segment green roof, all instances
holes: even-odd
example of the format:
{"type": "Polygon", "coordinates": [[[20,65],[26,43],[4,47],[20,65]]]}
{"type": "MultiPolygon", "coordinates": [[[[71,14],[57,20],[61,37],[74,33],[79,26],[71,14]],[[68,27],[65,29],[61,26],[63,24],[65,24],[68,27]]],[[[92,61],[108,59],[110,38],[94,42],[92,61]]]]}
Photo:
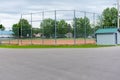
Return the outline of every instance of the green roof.
{"type": "Polygon", "coordinates": [[[96,34],[101,33],[116,33],[118,30],[118,28],[108,28],[104,29],[98,29],[96,32],[96,34]]]}

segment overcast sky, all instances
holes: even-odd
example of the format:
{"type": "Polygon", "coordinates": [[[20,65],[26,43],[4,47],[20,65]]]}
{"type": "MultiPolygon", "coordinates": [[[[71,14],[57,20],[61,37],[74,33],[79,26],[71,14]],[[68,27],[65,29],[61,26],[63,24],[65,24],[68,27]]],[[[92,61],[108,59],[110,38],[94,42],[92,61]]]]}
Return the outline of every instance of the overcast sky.
{"type": "Polygon", "coordinates": [[[107,7],[111,7],[116,5],[112,5],[116,3],[116,0],[0,0],[0,23],[1,23],[8,28],[9,27],[11,27],[13,23],[19,22],[17,21],[20,19],[20,15],[21,13],[36,12],[43,10],[53,10],[64,9],[69,10],[74,9],[76,10],[87,11],[100,13],[107,7]]]}

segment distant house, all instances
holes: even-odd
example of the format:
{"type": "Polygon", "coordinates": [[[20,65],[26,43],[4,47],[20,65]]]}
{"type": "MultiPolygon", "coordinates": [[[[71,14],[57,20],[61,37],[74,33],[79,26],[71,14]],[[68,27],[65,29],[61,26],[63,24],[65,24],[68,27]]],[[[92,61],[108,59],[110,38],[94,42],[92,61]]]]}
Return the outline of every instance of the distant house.
{"type": "Polygon", "coordinates": [[[15,34],[11,31],[4,31],[0,30],[0,38],[6,38],[13,37],[13,34],[15,34]]]}
{"type": "Polygon", "coordinates": [[[72,38],[73,36],[73,34],[71,33],[67,33],[65,36],[68,38],[72,38]]]}
{"type": "Polygon", "coordinates": [[[34,37],[38,38],[42,36],[42,33],[36,33],[38,34],[33,34],[34,37]]]}
{"type": "Polygon", "coordinates": [[[108,28],[104,29],[98,29],[95,34],[96,36],[96,43],[99,45],[115,45],[120,44],[120,30],[117,28],[108,28]]]}

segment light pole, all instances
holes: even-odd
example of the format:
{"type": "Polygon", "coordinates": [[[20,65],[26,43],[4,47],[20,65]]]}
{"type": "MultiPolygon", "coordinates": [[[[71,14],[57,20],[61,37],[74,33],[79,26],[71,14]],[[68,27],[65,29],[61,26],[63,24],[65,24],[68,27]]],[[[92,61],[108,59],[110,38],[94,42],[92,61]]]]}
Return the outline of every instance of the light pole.
{"type": "Polygon", "coordinates": [[[118,24],[117,25],[119,29],[119,0],[117,0],[117,4],[118,14],[118,24]]]}

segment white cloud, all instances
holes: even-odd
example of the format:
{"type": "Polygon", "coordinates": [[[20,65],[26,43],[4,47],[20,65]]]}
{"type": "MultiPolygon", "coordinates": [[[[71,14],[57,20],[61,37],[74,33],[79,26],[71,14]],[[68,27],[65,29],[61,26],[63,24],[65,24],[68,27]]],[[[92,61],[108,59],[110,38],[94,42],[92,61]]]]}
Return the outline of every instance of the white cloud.
{"type": "Polygon", "coordinates": [[[8,13],[4,14],[6,13],[1,13],[0,16],[0,23],[4,25],[6,28],[6,29],[10,29],[11,28],[13,24],[17,23],[19,21],[20,17],[18,14],[14,15],[15,14],[6,14],[8,13]]]}

